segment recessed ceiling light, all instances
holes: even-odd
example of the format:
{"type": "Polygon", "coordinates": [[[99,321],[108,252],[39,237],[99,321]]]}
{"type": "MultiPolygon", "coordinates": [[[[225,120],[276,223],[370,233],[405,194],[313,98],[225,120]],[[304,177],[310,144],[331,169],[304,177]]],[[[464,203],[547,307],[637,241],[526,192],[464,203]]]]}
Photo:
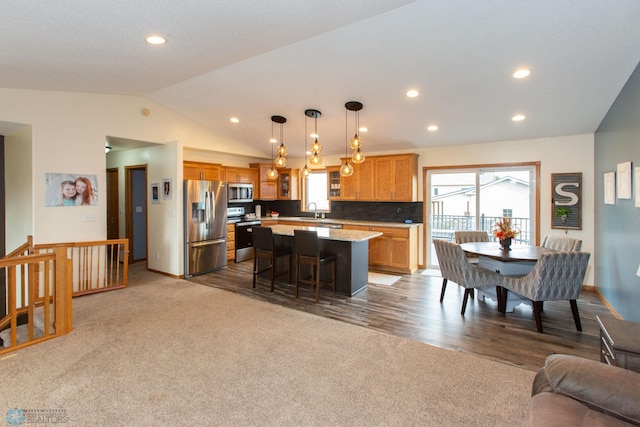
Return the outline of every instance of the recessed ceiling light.
{"type": "Polygon", "coordinates": [[[438,130],[438,126],[436,125],[431,125],[427,127],[427,130],[433,132],[438,130]]]}
{"type": "Polygon", "coordinates": [[[513,77],[519,79],[527,77],[530,75],[531,71],[528,69],[522,68],[524,69],[519,69],[513,73],[513,77]]]}
{"type": "Polygon", "coordinates": [[[154,45],[161,45],[166,43],[166,39],[164,37],[155,35],[157,36],[149,36],[145,39],[147,43],[154,45]]]}
{"type": "Polygon", "coordinates": [[[310,136],[312,138],[319,138],[319,135],[315,133],[311,133],[310,136]]]}
{"type": "Polygon", "coordinates": [[[366,127],[361,127],[357,130],[359,130],[359,132],[367,132],[368,130],[368,128],[366,127]]]}
{"type": "Polygon", "coordinates": [[[239,119],[236,117],[231,117],[230,120],[230,122],[235,123],[239,123],[239,119]]]}
{"type": "Polygon", "coordinates": [[[512,121],[518,122],[521,121],[525,120],[526,117],[525,116],[521,114],[517,114],[512,117],[512,121]]]}
{"type": "Polygon", "coordinates": [[[278,142],[277,139],[273,138],[272,138],[268,141],[273,144],[274,144],[278,142]]]}
{"type": "Polygon", "coordinates": [[[407,91],[406,95],[411,98],[417,97],[419,94],[418,90],[412,89],[408,91],[407,91]]]}

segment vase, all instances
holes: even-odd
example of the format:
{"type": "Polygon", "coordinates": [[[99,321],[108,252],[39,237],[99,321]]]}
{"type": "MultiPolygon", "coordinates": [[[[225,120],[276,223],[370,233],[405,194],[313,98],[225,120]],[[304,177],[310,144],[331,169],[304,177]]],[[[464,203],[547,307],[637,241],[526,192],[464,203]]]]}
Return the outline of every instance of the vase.
{"type": "Polygon", "coordinates": [[[509,251],[511,246],[512,240],[511,238],[507,238],[500,240],[500,244],[503,251],[509,251]]]}

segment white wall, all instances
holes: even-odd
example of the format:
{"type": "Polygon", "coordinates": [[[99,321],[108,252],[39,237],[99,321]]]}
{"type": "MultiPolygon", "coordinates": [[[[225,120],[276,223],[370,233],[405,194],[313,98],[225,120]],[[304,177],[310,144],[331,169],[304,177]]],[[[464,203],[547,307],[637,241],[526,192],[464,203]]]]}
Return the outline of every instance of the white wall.
{"type": "Polygon", "coordinates": [[[5,182],[6,202],[5,206],[6,222],[6,252],[9,253],[27,241],[27,235],[33,235],[33,187],[34,183],[32,169],[33,156],[32,145],[32,130],[30,126],[25,126],[5,137],[5,182]]]}

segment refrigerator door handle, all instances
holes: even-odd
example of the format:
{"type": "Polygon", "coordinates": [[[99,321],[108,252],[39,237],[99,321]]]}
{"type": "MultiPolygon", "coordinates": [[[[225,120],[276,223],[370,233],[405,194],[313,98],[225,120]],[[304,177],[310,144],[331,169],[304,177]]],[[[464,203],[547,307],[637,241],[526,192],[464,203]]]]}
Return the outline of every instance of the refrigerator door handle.
{"type": "Polygon", "coordinates": [[[225,243],[227,239],[221,238],[223,239],[210,240],[202,242],[193,243],[189,244],[191,248],[195,248],[205,246],[216,244],[225,243]]]}
{"type": "Polygon", "coordinates": [[[215,211],[214,207],[215,195],[213,191],[207,191],[205,194],[205,209],[206,227],[207,229],[214,224],[215,220],[215,211]]]}

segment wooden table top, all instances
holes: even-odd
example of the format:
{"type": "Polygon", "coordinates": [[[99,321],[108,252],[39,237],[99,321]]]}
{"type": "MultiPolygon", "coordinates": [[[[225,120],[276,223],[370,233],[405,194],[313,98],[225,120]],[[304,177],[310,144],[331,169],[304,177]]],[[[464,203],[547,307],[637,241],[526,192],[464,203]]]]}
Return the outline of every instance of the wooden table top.
{"type": "Polygon", "coordinates": [[[555,252],[555,250],[531,245],[512,245],[510,251],[504,251],[500,246],[499,242],[470,242],[459,245],[465,252],[487,257],[506,262],[529,261],[537,261],[542,253],[555,252]]]}

